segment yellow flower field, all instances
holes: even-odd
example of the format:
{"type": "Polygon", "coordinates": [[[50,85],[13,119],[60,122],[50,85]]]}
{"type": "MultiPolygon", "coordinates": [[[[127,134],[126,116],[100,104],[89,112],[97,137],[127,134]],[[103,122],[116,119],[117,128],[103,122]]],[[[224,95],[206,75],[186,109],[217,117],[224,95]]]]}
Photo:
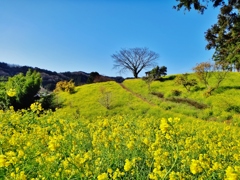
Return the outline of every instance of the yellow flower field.
{"type": "Polygon", "coordinates": [[[0,179],[29,179],[33,180],[48,179],[159,179],[227,179],[236,180],[240,178],[240,138],[239,127],[234,127],[229,124],[201,121],[187,122],[176,117],[166,119],[159,117],[145,118],[129,116],[98,117],[93,120],[85,118],[80,118],[76,119],[71,113],[58,110],[55,112],[47,111],[39,115],[40,106],[36,104],[32,106],[32,110],[25,110],[14,112],[12,109],[7,111],[0,111],[0,179]]]}

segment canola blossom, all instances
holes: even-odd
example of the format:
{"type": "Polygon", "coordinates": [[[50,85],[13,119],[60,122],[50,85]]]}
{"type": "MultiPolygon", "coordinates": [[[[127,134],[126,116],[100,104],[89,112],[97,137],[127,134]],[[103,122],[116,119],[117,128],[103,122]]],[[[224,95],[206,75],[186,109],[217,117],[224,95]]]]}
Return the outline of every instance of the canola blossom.
{"type": "Polygon", "coordinates": [[[6,92],[9,97],[13,97],[16,96],[16,90],[11,88],[12,89],[7,90],[6,92]]]}
{"type": "Polygon", "coordinates": [[[111,117],[98,117],[91,119],[81,117],[77,119],[70,113],[59,110],[55,112],[47,111],[43,111],[40,115],[39,111],[42,110],[40,104],[35,104],[31,106],[31,110],[23,110],[16,112],[12,109],[5,111],[0,111],[0,179],[29,179],[33,180],[42,179],[96,179],[100,180],[111,179],[169,179],[173,180],[178,179],[229,179],[236,180],[240,178],[240,138],[239,127],[235,127],[229,124],[201,121],[190,122],[183,119],[175,118],[167,118],[123,116],[118,115],[111,117]]]}

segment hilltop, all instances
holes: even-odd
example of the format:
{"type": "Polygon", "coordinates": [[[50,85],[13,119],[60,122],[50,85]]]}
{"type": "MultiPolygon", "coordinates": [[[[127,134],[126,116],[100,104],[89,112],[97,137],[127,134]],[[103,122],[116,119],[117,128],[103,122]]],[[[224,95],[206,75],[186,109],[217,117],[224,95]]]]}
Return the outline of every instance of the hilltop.
{"type": "MultiPolygon", "coordinates": [[[[76,86],[84,84],[86,84],[91,73],[87,73],[82,71],[70,72],[69,71],[65,72],[60,72],[60,73],[53,71],[43,69],[36,67],[25,66],[13,65],[2,62],[0,62],[0,77],[11,77],[15,75],[20,73],[24,73],[24,74],[30,69],[35,70],[41,74],[43,82],[42,81],[42,86],[47,89],[49,90],[53,90],[54,89],[57,82],[67,80],[65,81],[73,80],[76,86]]],[[[101,75],[99,76],[102,77],[98,79],[105,81],[111,80],[119,82],[122,82],[124,79],[121,77],[112,77],[101,75]]]]}

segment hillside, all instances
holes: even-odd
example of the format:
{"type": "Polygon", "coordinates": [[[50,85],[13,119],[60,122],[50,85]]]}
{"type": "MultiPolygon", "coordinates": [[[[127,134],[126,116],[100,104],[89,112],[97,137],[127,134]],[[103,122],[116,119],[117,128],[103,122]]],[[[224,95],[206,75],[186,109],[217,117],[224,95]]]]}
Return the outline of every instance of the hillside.
{"type": "MultiPolygon", "coordinates": [[[[88,79],[90,75],[90,73],[82,72],[83,71],[69,72],[62,72],[60,73],[54,72],[36,67],[25,66],[13,65],[8,64],[3,62],[0,62],[0,77],[10,77],[20,73],[22,73],[26,74],[26,73],[29,69],[36,70],[36,71],[41,73],[42,79],[43,80],[42,85],[45,88],[49,90],[53,90],[54,89],[57,82],[66,80],[67,81],[71,80],[72,79],[77,86],[79,85],[86,84],[88,79]]],[[[121,77],[110,77],[101,75],[102,79],[105,80],[111,80],[119,82],[122,82],[124,79],[121,77]]]]}
{"type": "MultiPolygon", "coordinates": [[[[188,119],[197,119],[222,122],[227,121],[232,121],[240,125],[240,99],[236,98],[240,96],[240,80],[240,73],[230,73],[227,78],[222,84],[219,89],[215,91],[211,96],[206,97],[204,87],[200,82],[197,87],[189,92],[186,91],[183,86],[177,86],[173,78],[166,77],[161,80],[163,81],[156,81],[151,84],[150,92],[147,83],[141,79],[129,79],[121,83],[109,82],[86,85],[80,86],[76,88],[76,93],[71,95],[64,93],[59,94],[59,98],[64,102],[66,109],[73,110],[79,109],[82,115],[88,117],[99,115],[130,114],[136,114],[140,116],[154,116],[158,114],[165,117],[173,114],[179,117],[184,117],[188,119]],[[103,98],[107,98],[109,93],[109,99],[110,108],[108,109],[103,106],[99,101],[103,98]],[[182,93],[177,96],[172,92],[176,89],[182,93]],[[79,102],[74,100],[79,99],[79,102]]],[[[190,76],[194,77],[194,73],[190,76]]]]}
{"type": "Polygon", "coordinates": [[[81,85],[76,87],[75,93],[60,92],[56,96],[57,103],[62,103],[63,106],[55,111],[43,111],[40,105],[36,103],[31,105],[30,109],[15,112],[12,108],[0,112],[1,121],[0,126],[0,140],[1,144],[0,165],[0,179],[91,179],[96,180],[119,179],[213,179],[240,179],[240,148],[239,143],[240,135],[239,131],[240,125],[239,110],[240,104],[238,99],[240,86],[238,73],[230,73],[226,80],[218,90],[208,97],[204,95],[206,91],[201,83],[189,92],[174,83],[174,76],[168,76],[151,84],[149,89],[145,81],[141,79],[130,79],[120,83],[112,81],[81,85]],[[181,92],[177,97],[173,90],[177,90],[181,92]]]}

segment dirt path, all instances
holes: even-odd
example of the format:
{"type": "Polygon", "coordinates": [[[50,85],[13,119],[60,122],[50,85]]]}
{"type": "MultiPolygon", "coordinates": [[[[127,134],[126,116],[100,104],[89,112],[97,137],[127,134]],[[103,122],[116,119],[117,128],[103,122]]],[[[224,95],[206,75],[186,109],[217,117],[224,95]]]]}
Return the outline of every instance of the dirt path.
{"type": "Polygon", "coordinates": [[[157,106],[155,104],[149,101],[145,98],[138,94],[129,89],[121,83],[118,84],[124,89],[132,94],[132,95],[145,102],[152,106],[157,106]]]}

